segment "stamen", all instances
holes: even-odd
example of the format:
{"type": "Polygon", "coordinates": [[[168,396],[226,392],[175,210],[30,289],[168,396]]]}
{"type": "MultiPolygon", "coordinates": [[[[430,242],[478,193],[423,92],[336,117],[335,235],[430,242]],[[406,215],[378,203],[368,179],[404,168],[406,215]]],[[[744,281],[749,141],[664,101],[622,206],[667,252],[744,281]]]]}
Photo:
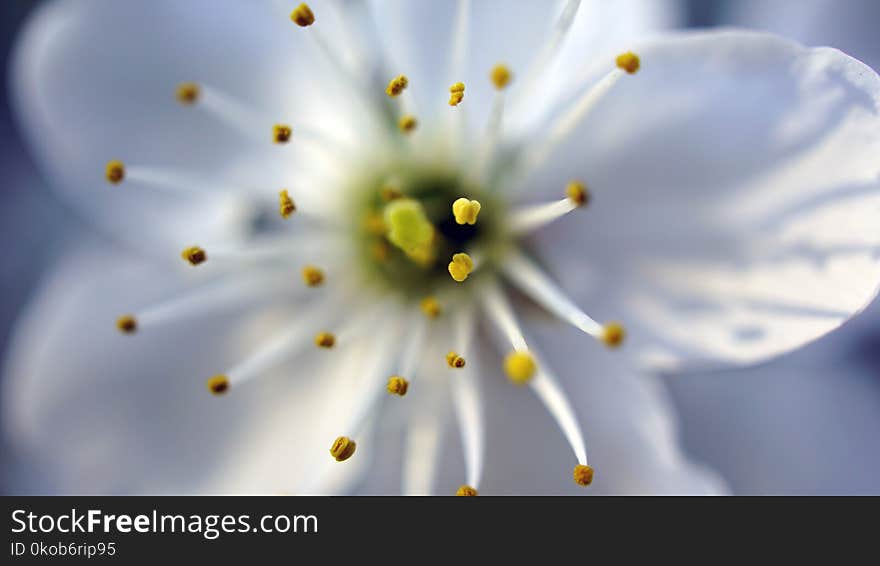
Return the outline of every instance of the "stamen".
{"type": "Polygon", "coordinates": [[[589,202],[590,196],[586,186],[582,181],[576,180],[572,180],[566,186],[566,196],[578,207],[586,206],[589,202]]]}
{"type": "Polygon", "coordinates": [[[341,462],[350,458],[354,453],[356,449],[356,442],[353,440],[345,436],[339,436],[333,443],[330,449],[330,453],[337,462],[341,462]]]}
{"type": "Polygon", "coordinates": [[[393,376],[389,378],[386,388],[389,394],[392,394],[400,396],[405,396],[409,385],[409,382],[404,378],[400,376],[393,376]]]}
{"type": "Polygon", "coordinates": [[[477,222],[477,217],[481,209],[481,205],[479,201],[475,200],[470,200],[466,198],[462,197],[453,202],[452,209],[456,223],[460,225],[473,225],[477,222]]]}
{"type": "Polygon", "coordinates": [[[513,311],[506,297],[496,283],[488,288],[484,294],[484,298],[483,307],[487,315],[497,328],[502,332],[513,348],[513,350],[527,352],[529,348],[513,313],[513,311]]]}
{"type": "Polygon", "coordinates": [[[315,18],[314,14],[310,8],[306,3],[302,3],[294,9],[291,14],[291,20],[301,27],[307,27],[311,25],[315,22],[315,18]]]}
{"type": "Polygon", "coordinates": [[[496,90],[501,91],[507,88],[512,80],[513,75],[507,64],[499,63],[492,68],[490,72],[490,79],[496,90]]]}
{"type": "Polygon", "coordinates": [[[125,334],[134,334],[137,330],[137,320],[134,315],[124,315],[117,318],[116,325],[119,331],[125,334]]]}
{"type": "Polygon", "coordinates": [[[324,272],[319,268],[309,264],[302,269],[302,278],[305,284],[309,287],[316,287],[321,285],[324,283],[325,277],[324,272]]]}
{"type": "Polygon", "coordinates": [[[448,265],[448,270],[452,278],[458,283],[465,281],[474,268],[474,260],[466,253],[457,253],[453,255],[452,260],[448,265]]]}
{"type": "Polygon", "coordinates": [[[297,210],[294,202],[290,196],[287,189],[282,189],[279,194],[279,210],[281,217],[287,219],[297,210]]]}
{"type": "Polygon", "coordinates": [[[385,207],[384,214],[385,223],[388,227],[387,236],[390,242],[408,254],[417,253],[430,247],[435,237],[435,228],[428,219],[423,206],[417,201],[411,199],[401,198],[391,202],[385,207]]]}
{"type": "MultiPolygon", "coordinates": [[[[403,393],[396,393],[400,395],[405,394],[409,383],[401,376],[409,376],[410,380],[414,379],[418,372],[419,363],[423,357],[427,332],[427,320],[419,313],[415,310],[411,315],[408,325],[409,329],[398,364],[399,371],[391,379],[398,378],[404,382],[403,393]]],[[[391,394],[396,392],[391,389],[391,382],[389,379],[388,390],[391,394]]]]}
{"type": "Polygon", "coordinates": [[[582,486],[589,486],[592,482],[594,474],[593,468],[587,465],[577,464],[573,471],[574,482],[582,486]]]}
{"type": "Polygon", "coordinates": [[[333,348],[336,342],[336,338],[334,334],[329,332],[321,332],[316,335],[315,340],[316,346],[327,349],[333,348]]]}
{"type": "Polygon", "coordinates": [[[119,184],[125,179],[125,166],[122,161],[116,160],[111,160],[106,164],[105,171],[105,179],[112,184],[119,184]]]}
{"type": "Polygon", "coordinates": [[[464,96],[465,86],[463,82],[457,82],[449,87],[450,94],[449,105],[452,106],[458,106],[462,101],[464,96]]]}
{"type": "MultiPolygon", "coordinates": [[[[484,428],[480,400],[480,392],[477,380],[478,373],[472,363],[462,370],[452,381],[451,387],[455,410],[465,458],[466,484],[476,490],[480,486],[483,464],[484,428]]],[[[459,309],[456,313],[454,324],[455,345],[458,351],[466,354],[472,344],[475,315],[471,309],[459,309]]]]}
{"type": "Polygon", "coordinates": [[[138,165],[125,167],[121,172],[127,184],[132,184],[170,193],[190,193],[204,195],[209,192],[212,198],[216,198],[218,194],[225,193],[241,192],[241,187],[219,187],[215,184],[210,185],[203,179],[193,177],[177,171],[138,165]]]}
{"type": "Polygon", "coordinates": [[[275,144],[285,144],[289,142],[291,138],[292,134],[292,129],[289,125],[281,124],[277,124],[273,126],[272,133],[272,139],[275,144]]]}
{"type": "Polygon", "coordinates": [[[605,345],[611,348],[615,348],[621,345],[625,337],[625,329],[620,323],[612,322],[607,324],[603,327],[601,338],[605,345]]]}
{"type": "Polygon", "coordinates": [[[219,374],[210,378],[207,382],[207,387],[210,392],[215,395],[224,395],[230,388],[230,382],[227,376],[219,374]]]}
{"type": "Polygon", "coordinates": [[[640,59],[634,52],[627,52],[620,55],[616,58],[616,66],[630,74],[634,74],[640,69],[640,59]]]}
{"type": "Polygon", "coordinates": [[[450,368],[455,368],[459,369],[465,367],[466,363],[465,359],[454,351],[449,351],[446,355],[446,359],[447,363],[450,368]]]}
{"type": "Polygon", "coordinates": [[[397,97],[405,90],[408,85],[408,78],[404,75],[399,75],[389,81],[388,85],[385,92],[390,97],[397,97]]]}
{"type": "Polygon", "coordinates": [[[203,263],[207,260],[207,255],[204,249],[203,249],[198,246],[191,246],[184,249],[181,253],[182,258],[193,266],[199,265],[203,263]]]}
{"type": "MultiPolygon", "coordinates": [[[[558,145],[570,135],[573,131],[590,113],[610,90],[628,71],[618,68],[614,68],[595,84],[586,90],[567,112],[563,113],[550,128],[550,132],[543,142],[536,144],[525,158],[525,165],[521,179],[527,179],[532,172],[539,168],[558,145]]],[[[514,191],[521,189],[522,184],[510,190],[514,191]]]]}
{"type": "Polygon", "coordinates": [[[478,491],[472,487],[467,485],[463,485],[458,488],[455,495],[458,496],[478,496],[478,491]]]}
{"type": "Polygon", "coordinates": [[[450,79],[463,75],[466,61],[470,16],[470,0],[458,0],[455,21],[453,31],[451,35],[452,41],[452,45],[450,49],[450,62],[448,71],[450,79]]]}
{"type": "Polygon", "coordinates": [[[531,354],[526,351],[514,351],[507,355],[504,361],[504,370],[509,379],[515,384],[520,385],[527,383],[533,378],[537,370],[537,365],[531,354]]]}
{"type": "Polygon", "coordinates": [[[423,299],[420,303],[420,307],[425,316],[431,319],[435,319],[442,314],[442,306],[436,298],[430,296],[423,299]]]}
{"type": "Polygon", "coordinates": [[[400,131],[406,134],[410,133],[415,130],[418,124],[416,117],[410,114],[406,114],[401,117],[398,122],[398,127],[400,131]]]}
{"type": "Polygon", "coordinates": [[[514,252],[509,254],[502,267],[505,274],[520,290],[527,294],[530,298],[561,319],[566,321],[587,334],[597,339],[604,341],[605,332],[603,326],[590,317],[575,305],[533,262],[520,253],[514,252]]]}
{"type": "Polygon", "coordinates": [[[193,105],[198,101],[200,93],[200,88],[198,84],[193,82],[187,82],[179,85],[176,92],[176,98],[182,105],[193,105]]]}

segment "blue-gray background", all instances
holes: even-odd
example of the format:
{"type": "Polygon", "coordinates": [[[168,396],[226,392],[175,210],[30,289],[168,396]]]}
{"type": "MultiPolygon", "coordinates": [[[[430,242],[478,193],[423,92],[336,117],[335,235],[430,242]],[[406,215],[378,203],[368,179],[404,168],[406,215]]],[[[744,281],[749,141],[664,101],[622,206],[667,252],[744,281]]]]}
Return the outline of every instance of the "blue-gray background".
{"type": "MultiPolygon", "coordinates": [[[[766,366],[745,371],[666,378],[681,417],[684,447],[693,457],[719,470],[736,493],[880,493],[880,322],[880,309],[875,304],[866,313],[808,350],[797,352],[766,366]]],[[[8,102],[8,89],[0,90],[0,255],[0,351],[6,350],[18,314],[27,302],[44,269],[68,240],[89,229],[49,192],[20,141],[8,102]]],[[[792,31],[797,39],[811,43],[834,45],[876,67],[880,62],[880,43],[869,39],[876,36],[876,23],[880,21],[880,2],[871,0],[838,0],[824,28],[819,21],[792,31]]],[[[2,0],[0,8],[0,66],[7,70],[9,53],[23,19],[38,2],[34,0],[2,0]]],[[[698,27],[727,24],[731,0],[691,0],[688,15],[689,26],[698,27]]],[[[778,4],[776,13],[798,20],[799,0],[766,0],[766,4],[778,4]]],[[[785,33],[790,28],[782,21],[761,24],[785,33]]],[[[0,493],[5,484],[0,475],[0,493]]]]}

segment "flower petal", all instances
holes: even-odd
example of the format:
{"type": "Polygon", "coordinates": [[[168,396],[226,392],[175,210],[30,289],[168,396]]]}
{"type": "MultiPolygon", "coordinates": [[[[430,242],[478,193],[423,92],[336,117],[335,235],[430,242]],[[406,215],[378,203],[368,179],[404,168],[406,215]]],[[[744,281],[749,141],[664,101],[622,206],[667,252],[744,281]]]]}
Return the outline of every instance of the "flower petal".
{"type": "MultiPolygon", "coordinates": [[[[120,335],[113,324],[117,316],[149,301],[161,300],[186,288],[186,278],[129,258],[118,250],[90,243],[67,253],[63,262],[52,271],[18,325],[5,370],[3,406],[4,429],[11,446],[8,456],[12,491],[46,493],[296,492],[313,475],[313,462],[330,461],[327,450],[336,432],[325,428],[326,407],[332,402],[344,408],[349,397],[313,378],[318,356],[298,356],[295,366],[287,366],[233,390],[222,397],[212,397],[205,388],[206,379],[240,361],[266,340],[290,312],[276,306],[250,310],[244,319],[228,309],[199,317],[187,317],[161,328],[145,328],[130,336],[120,335]]],[[[309,485],[318,492],[343,487],[357,478],[355,462],[341,483],[329,476],[330,483],[309,485]]]]}
{"type": "Polygon", "coordinates": [[[647,44],[641,49],[642,71],[623,78],[533,179],[533,184],[560,193],[569,178],[582,178],[591,188],[593,199],[579,219],[569,217],[537,237],[551,268],[589,313],[600,320],[624,319],[630,328],[629,351],[656,366],[674,370],[695,362],[744,364],[760,361],[797,347],[839,326],[875,296],[880,275],[878,220],[880,216],[880,169],[876,157],[880,148],[880,80],[871,69],[835,50],[806,48],[772,36],[752,32],[726,31],[683,35],[647,44]]]}
{"type": "Polygon", "coordinates": [[[288,172],[309,156],[298,150],[299,126],[305,118],[323,124],[327,129],[344,128],[350,104],[340,104],[347,91],[337,88],[305,30],[296,27],[282,7],[256,2],[233,2],[220,9],[208,0],[177,2],[172,0],[117,2],[110,0],[77,1],[63,0],[43,5],[22,32],[13,61],[12,85],[15,102],[26,137],[47,173],[69,202],[117,236],[141,246],[170,241],[176,247],[193,238],[226,238],[250,218],[241,211],[259,200],[253,193],[277,199],[277,190],[293,179],[267,171],[267,161],[284,161],[288,172]],[[127,164],[186,173],[207,191],[196,196],[155,191],[134,182],[113,186],[104,179],[105,163],[118,158],[127,164]],[[180,105],[174,98],[178,84],[192,80],[228,95],[247,107],[245,127],[253,126],[254,139],[244,136],[212,113],[180,105]],[[271,127],[277,122],[293,124],[296,136],[288,147],[271,144],[271,127]],[[231,172],[228,165],[243,162],[247,163],[231,172]]]}
{"type": "Polygon", "coordinates": [[[540,323],[532,319],[528,334],[548,364],[553,365],[575,410],[585,437],[590,465],[597,471],[593,484],[585,489],[574,484],[570,473],[576,461],[563,435],[529,388],[514,387],[499,371],[490,373],[490,368],[501,368],[501,359],[485,359],[486,378],[482,381],[492,402],[486,404],[489,445],[485,471],[484,492],[493,494],[520,493],[525,485],[532,494],[723,494],[727,489],[716,473],[689,461],[680,450],[676,417],[661,381],[626,368],[618,357],[596,345],[584,344],[582,335],[561,325],[540,323]]]}

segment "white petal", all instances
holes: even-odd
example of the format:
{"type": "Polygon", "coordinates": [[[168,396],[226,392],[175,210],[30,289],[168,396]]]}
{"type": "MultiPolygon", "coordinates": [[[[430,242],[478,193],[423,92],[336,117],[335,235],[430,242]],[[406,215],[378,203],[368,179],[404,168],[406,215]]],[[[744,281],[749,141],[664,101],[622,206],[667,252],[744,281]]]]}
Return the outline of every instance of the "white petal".
{"type": "MultiPolygon", "coordinates": [[[[13,492],[70,493],[294,492],[314,473],[312,463],[332,460],[327,452],[335,436],[322,425],[332,395],[342,408],[349,398],[327,387],[325,379],[316,379],[319,356],[302,358],[218,398],[206,391],[205,380],[242,359],[292,317],[289,309],[250,309],[245,317],[233,311],[182,320],[162,328],[145,329],[131,336],[119,335],[114,326],[115,317],[137,306],[184,290],[185,278],[127,257],[123,251],[91,244],[67,253],[64,262],[51,272],[17,327],[5,371],[2,413],[11,448],[8,457],[13,492]]],[[[342,487],[358,477],[353,473],[345,482],[313,486],[318,492],[342,487]]],[[[323,366],[321,378],[334,370],[323,366]]]]}
{"type": "Polygon", "coordinates": [[[534,340],[547,363],[553,365],[574,408],[586,440],[590,464],[596,471],[592,486],[584,488],[573,483],[572,470],[577,462],[556,423],[547,413],[530,388],[513,386],[499,371],[491,372],[491,368],[501,368],[498,357],[484,359],[486,398],[493,400],[486,405],[489,444],[482,492],[489,494],[522,493],[523,489],[536,494],[703,494],[722,493],[727,489],[715,473],[688,461],[679,447],[677,422],[662,382],[626,368],[619,357],[584,339],[583,335],[562,325],[538,323],[532,319],[529,336],[534,340]]]}
{"type": "Polygon", "coordinates": [[[867,63],[876,69],[880,64],[880,47],[876,40],[876,21],[880,20],[880,4],[872,0],[849,0],[842,2],[831,0],[788,0],[769,2],[758,0],[741,0],[723,4],[719,16],[720,24],[744,26],[773,32],[809,45],[833,46],[867,63]]]}
{"type": "Polygon", "coordinates": [[[589,208],[558,223],[539,236],[545,258],[584,310],[599,320],[622,319],[630,328],[629,351],[671,370],[693,362],[751,363],[777,355],[816,338],[840,325],[874,297],[880,277],[880,233],[874,229],[880,219],[880,164],[880,80],[871,69],[833,49],[809,49],[765,34],[732,31],[686,35],[648,44],[641,49],[642,68],[636,75],[624,77],[533,180],[533,185],[559,193],[569,178],[584,178],[594,195],[589,208]]]}
{"type": "Polygon", "coordinates": [[[72,205],[130,243],[143,245],[174,240],[174,246],[194,237],[225,236],[236,229],[229,215],[247,205],[248,199],[226,198],[219,190],[231,186],[273,195],[292,178],[265,172],[269,160],[284,160],[291,168],[306,158],[294,145],[276,146],[270,142],[274,122],[292,123],[295,130],[306,119],[334,128],[344,121],[351,104],[340,104],[346,92],[331,81],[319,53],[306,34],[314,30],[295,27],[283,5],[237,1],[218,9],[215,2],[200,0],[180,3],[173,0],[117,2],[110,0],[75,1],[63,0],[49,3],[38,9],[23,31],[14,56],[12,80],[14,99],[26,137],[50,178],[72,205]],[[104,165],[113,158],[130,164],[189,172],[215,193],[195,199],[152,192],[130,182],[113,187],[104,180],[104,165]],[[230,95],[255,110],[254,130],[267,142],[261,147],[201,108],[183,107],[175,101],[175,87],[185,81],[201,82],[230,95]],[[228,165],[248,164],[231,174],[228,165]]]}

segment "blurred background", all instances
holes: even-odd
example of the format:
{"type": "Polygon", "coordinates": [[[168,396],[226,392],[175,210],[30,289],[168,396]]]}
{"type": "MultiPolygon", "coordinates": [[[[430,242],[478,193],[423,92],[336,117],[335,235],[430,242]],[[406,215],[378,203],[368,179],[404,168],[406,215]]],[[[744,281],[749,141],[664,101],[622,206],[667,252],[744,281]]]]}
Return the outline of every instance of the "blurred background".
{"type": "MultiPolygon", "coordinates": [[[[815,347],[792,354],[764,366],[743,371],[666,378],[679,413],[685,450],[695,459],[721,472],[735,494],[793,493],[880,493],[880,316],[880,308],[875,304],[845,327],[820,341],[815,347]]],[[[8,88],[0,90],[0,167],[3,182],[0,186],[0,244],[2,283],[0,298],[0,351],[6,351],[17,318],[48,264],[64,251],[66,243],[88,234],[90,230],[49,191],[22,145],[8,101],[8,88]]],[[[833,45],[878,69],[880,65],[880,46],[875,25],[880,21],[880,2],[873,0],[693,0],[685,3],[683,27],[738,25],[770,30],[811,45],[833,45]]],[[[19,27],[39,0],[3,0],[0,4],[0,65],[5,70],[19,27]]],[[[8,492],[8,482],[0,474],[0,492],[8,492]]],[[[8,463],[6,455],[0,453],[0,462],[8,463]]]]}

